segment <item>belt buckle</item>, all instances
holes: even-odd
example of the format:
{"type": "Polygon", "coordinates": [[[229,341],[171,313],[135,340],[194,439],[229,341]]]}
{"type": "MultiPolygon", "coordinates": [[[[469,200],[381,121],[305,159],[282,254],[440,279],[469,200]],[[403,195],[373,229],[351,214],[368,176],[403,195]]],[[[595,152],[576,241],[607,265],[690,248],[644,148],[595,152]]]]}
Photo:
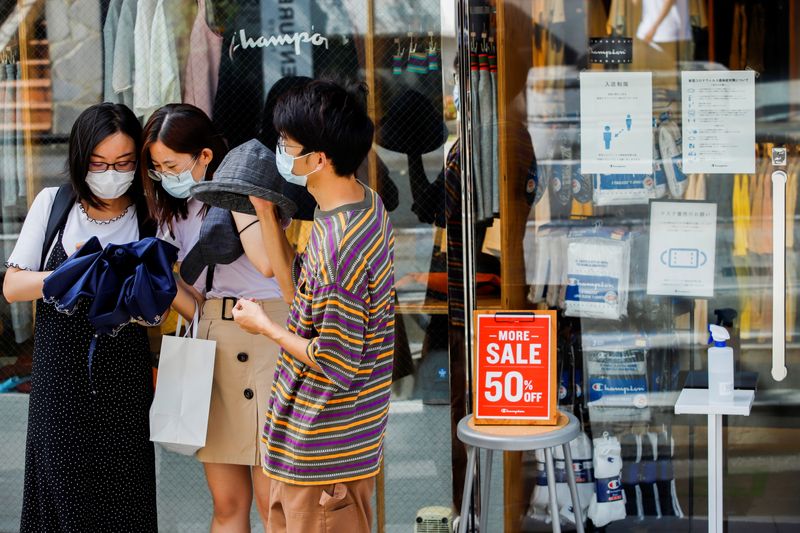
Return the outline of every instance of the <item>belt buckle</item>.
{"type": "Polygon", "coordinates": [[[222,304],[221,319],[227,321],[233,321],[232,311],[231,314],[228,314],[228,310],[229,308],[228,304],[230,301],[230,310],[232,310],[236,304],[237,299],[232,297],[223,297],[222,304]]]}

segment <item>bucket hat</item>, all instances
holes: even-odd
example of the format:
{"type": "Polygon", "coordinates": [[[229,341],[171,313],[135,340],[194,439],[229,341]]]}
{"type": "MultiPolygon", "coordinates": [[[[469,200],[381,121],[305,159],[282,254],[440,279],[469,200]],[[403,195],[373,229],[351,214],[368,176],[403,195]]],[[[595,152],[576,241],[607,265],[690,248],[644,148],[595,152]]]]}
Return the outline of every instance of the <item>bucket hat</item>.
{"type": "Polygon", "coordinates": [[[204,268],[210,265],[225,264],[230,264],[240,257],[244,252],[231,212],[226,209],[215,207],[210,207],[202,222],[197,243],[193,247],[187,254],[181,264],[180,271],[182,279],[191,285],[197,280],[204,268]]]}
{"type": "Polygon", "coordinates": [[[213,180],[199,183],[192,187],[191,193],[194,198],[208,205],[242,213],[256,214],[248,196],[252,195],[272,202],[277,205],[281,219],[291,219],[296,210],[296,204],[283,193],[286,182],[277,170],[275,154],[255,138],[229,151],[214,174],[213,180]]]}

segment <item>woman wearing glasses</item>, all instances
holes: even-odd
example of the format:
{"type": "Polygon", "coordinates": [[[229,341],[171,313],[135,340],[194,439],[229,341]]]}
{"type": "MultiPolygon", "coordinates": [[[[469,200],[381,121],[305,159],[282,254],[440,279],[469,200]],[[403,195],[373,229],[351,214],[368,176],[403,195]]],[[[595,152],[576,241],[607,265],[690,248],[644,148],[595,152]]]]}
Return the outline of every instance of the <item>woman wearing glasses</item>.
{"type": "Polygon", "coordinates": [[[89,302],[81,302],[73,314],[58,313],[54,304],[42,301],[44,279],[91,237],[97,237],[103,245],[128,243],[155,234],[155,226],[145,224],[147,210],[141,185],[134,177],[141,140],[141,127],[133,113],[123,105],[104,103],[87,108],[77,119],[69,136],[68,185],[42,190],[34,200],[8,262],[2,291],[9,302],[37,301],[36,310],[33,365],[28,422],[21,532],[114,531],[122,527],[132,531],[157,532],[154,457],[153,447],[149,440],[148,413],[153,394],[150,350],[145,327],[128,324],[115,336],[98,337],[89,380],[88,353],[95,332],[87,317],[89,302]],[[46,232],[51,218],[56,225],[56,232],[46,232]]]}
{"type": "MultiPolygon", "coordinates": [[[[258,510],[266,531],[269,509],[269,480],[261,471],[262,446],[260,437],[278,356],[278,347],[264,337],[245,334],[232,320],[231,311],[236,298],[255,299],[275,322],[286,323],[288,306],[283,299],[262,243],[260,227],[256,215],[231,213],[245,254],[229,264],[210,267],[191,285],[179,279],[179,295],[173,307],[189,319],[193,313],[192,296],[203,304],[198,337],[216,340],[217,346],[206,446],[197,452],[198,459],[203,463],[214,506],[211,532],[250,532],[250,510],[254,492],[258,510]]],[[[169,104],[156,111],[145,125],[141,173],[151,212],[161,228],[162,237],[179,247],[178,261],[182,261],[196,243],[207,208],[191,196],[192,185],[203,180],[210,180],[227,152],[225,143],[203,111],[189,104],[169,104]]]]}

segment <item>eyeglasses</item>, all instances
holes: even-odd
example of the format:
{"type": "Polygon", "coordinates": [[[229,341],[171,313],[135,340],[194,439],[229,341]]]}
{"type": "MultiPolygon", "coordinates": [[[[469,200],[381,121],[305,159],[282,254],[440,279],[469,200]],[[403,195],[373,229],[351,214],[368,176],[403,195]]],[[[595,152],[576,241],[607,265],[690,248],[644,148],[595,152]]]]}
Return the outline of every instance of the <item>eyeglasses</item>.
{"type": "Polygon", "coordinates": [[[96,162],[90,162],[88,166],[88,170],[93,173],[102,173],[112,168],[116,171],[121,172],[127,172],[135,170],[136,166],[136,161],[122,161],[114,163],[96,162]]]}
{"type": "MultiPolygon", "coordinates": [[[[278,146],[284,153],[286,150],[286,148],[297,148],[301,150],[301,152],[303,151],[303,147],[300,145],[290,145],[286,143],[286,139],[282,137],[280,137],[278,141],[278,146]]],[[[304,154],[300,153],[302,154],[300,155],[306,155],[304,154]]]]}
{"type": "Polygon", "coordinates": [[[175,173],[167,171],[158,171],[152,168],[148,169],[148,177],[154,181],[159,182],[166,178],[169,179],[174,179],[178,178],[181,174],[188,170],[192,171],[197,162],[198,156],[192,158],[190,163],[185,166],[183,170],[175,173]]]}

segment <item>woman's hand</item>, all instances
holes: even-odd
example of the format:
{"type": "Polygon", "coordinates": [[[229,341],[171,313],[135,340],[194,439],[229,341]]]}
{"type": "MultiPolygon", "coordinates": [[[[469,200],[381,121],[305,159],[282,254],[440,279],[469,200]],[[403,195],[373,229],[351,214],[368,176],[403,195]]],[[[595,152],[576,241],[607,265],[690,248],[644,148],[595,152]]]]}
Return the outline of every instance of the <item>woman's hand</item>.
{"type": "Polygon", "coordinates": [[[250,195],[249,199],[255,210],[258,215],[271,214],[277,218],[275,204],[271,201],[265,199],[250,195]]]}
{"type": "Polygon", "coordinates": [[[254,334],[260,334],[268,336],[271,329],[274,324],[269,318],[263,310],[260,305],[250,300],[240,299],[234,307],[232,311],[233,318],[240,328],[249,333],[254,334]]]}

